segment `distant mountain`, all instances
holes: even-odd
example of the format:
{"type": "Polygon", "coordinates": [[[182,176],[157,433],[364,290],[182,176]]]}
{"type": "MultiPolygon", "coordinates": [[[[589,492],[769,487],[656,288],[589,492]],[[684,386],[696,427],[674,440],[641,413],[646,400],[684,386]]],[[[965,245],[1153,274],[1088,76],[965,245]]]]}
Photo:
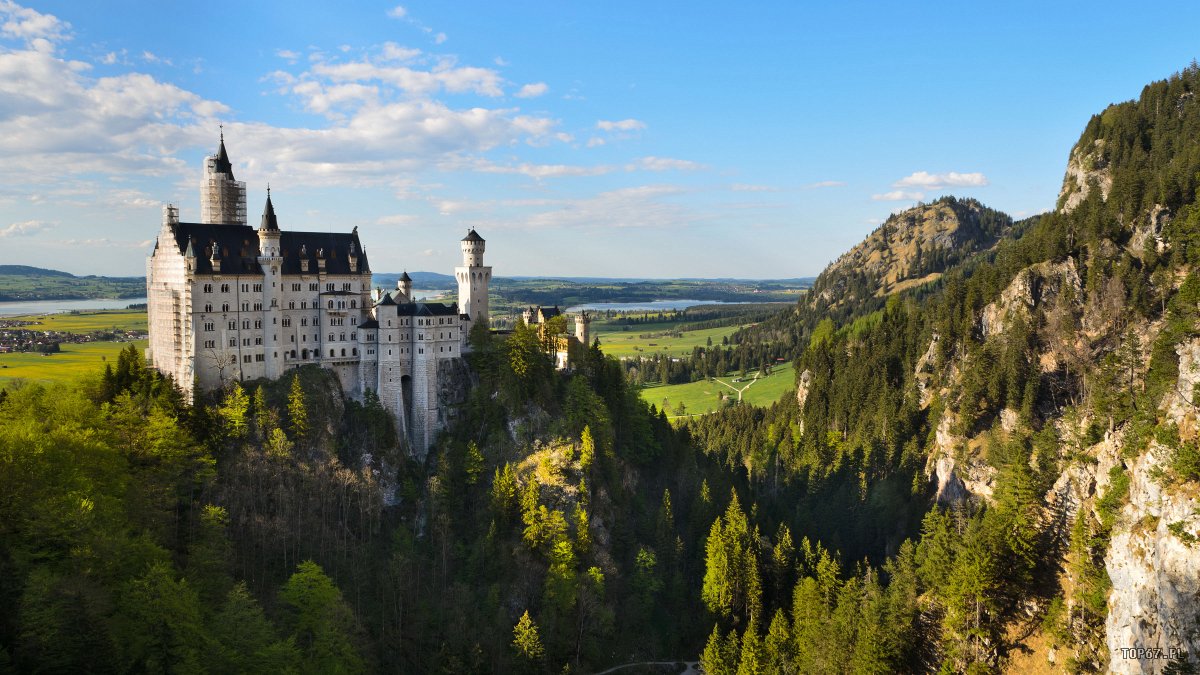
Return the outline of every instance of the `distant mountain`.
{"type": "Polygon", "coordinates": [[[0,275],[15,275],[41,277],[66,277],[71,278],[75,276],[69,273],[60,271],[23,265],[0,265],[0,275]]]}
{"type": "MultiPolygon", "coordinates": [[[[456,284],[455,276],[444,274],[418,271],[408,273],[413,282],[414,288],[421,289],[442,289],[453,288],[456,284]]],[[[376,273],[371,276],[374,285],[382,287],[393,288],[402,273],[376,273]]]]}
{"type": "Polygon", "coordinates": [[[944,197],[930,204],[922,204],[891,216],[860,243],[831,263],[814,282],[810,303],[831,307],[881,297],[935,280],[950,268],[978,253],[992,248],[1013,230],[1013,220],[1007,214],[988,208],[976,200],[944,197]]]}

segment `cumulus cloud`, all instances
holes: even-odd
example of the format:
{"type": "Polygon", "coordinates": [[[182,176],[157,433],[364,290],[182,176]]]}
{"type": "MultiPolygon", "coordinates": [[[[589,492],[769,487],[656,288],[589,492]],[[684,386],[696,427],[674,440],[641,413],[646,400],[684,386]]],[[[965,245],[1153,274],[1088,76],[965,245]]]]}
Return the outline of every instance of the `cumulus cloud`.
{"type": "Polygon", "coordinates": [[[386,11],[387,16],[398,19],[401,19],[407,16],[407,11],[405,7],[398,5],[386,11]]]}
{"type": "Polygon", "coordinates": [[[52,14],[44,14],[33,9],[21,6],[10,0],[0,0],[0,37],[25,40],[29,44],[33,45],[36,40],[52,42],[69,38],[70,24],[62,21],[52,14]]]}
{"type": "Polygon", "coordinates": [[[872,195],[871,199],[874,201],[920,201],[924,196],[924,192],[914,191],[895,190],[884,193],[872,195]]]}
{"type": "Polygon", "coordinates": [[[548,85],[543,82],[539,82],[525,85],[514,95],[519,98],[532,98],[540,96],[544,94],[548,91],[548,85]]]}
{"type": "Polygon", "coordinates": [[[296,51],[285,49],[280,49],[275,52],[278,57],[293,62],[299,59],[301,55],[296,51]]]}
{"type": "Polygon", "coordinates": [[[12,223],[6,227],[0,229],[0,238],[5,238],[23,236],[30,236],[36,233],[47,229],[50,225],[44,221],[34,220],[25,221],[12,223]]]}
{"type": "Polygon", "coordinates": [[[404,47],[393,42],[386,42],[383,46],[380,55],[380,59],[387,61],[408,61],[421,55],[422,51],[420,49],[404,47]]]}
{"type": "Polygon", "coordinates": [[[914,187],[930,190],[935,190],[950,186],[961,187],[983,187],[989,184],[984,174],[978,172],[968,173],[950,172],[939,174],[933,174],[923,171],[918,171],[893,183],[893,187],[899,188],[914,187]]]}
{"type": "Polygon", "coordinates": [[[642,130],[646,128],[646,124],[640,120],[632,119],[618,120],[620,121],[600,120],[596,123],[596,128],[606,131],[620,131],[629,132],[642,130]]]}

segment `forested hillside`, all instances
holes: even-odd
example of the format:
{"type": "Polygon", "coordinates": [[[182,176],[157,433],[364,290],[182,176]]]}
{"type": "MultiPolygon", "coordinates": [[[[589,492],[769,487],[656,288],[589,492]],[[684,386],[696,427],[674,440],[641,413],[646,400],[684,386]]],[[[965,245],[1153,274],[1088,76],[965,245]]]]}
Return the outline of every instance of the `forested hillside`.
{"type": "Polygon", "coordinates": [[[713,532],[704,591],[707,604],[721,616],[703,655],[708,672],[792,672],[948,670],[978,672],[1048,666],[1070,672],[1189,672],[1197,662],[1200,569],[1196,410],[1200,370],[1200,211],[1195,190],[1200,179],[1200,70],[1195,66],[1147,87],[1138,101],[1113,106],[1091,120],[1071,157],[1059,210],[1018,224],[992,248],[960,259],[934,283],[892,294],[875,305],[847,301],[843,311],[826,311],[858,293],[852,284],[825,284],[836,264],[813,287],[825,295],[753,330],[789,334],[807,345],[797,360],[798,396],[764,411],[728,410],[694,421],[690,431],[706,453],[746,472],[761,495],[797,484],[801,514],[856,485],[858,506],[846,509],[840,534],[863,531],[862,516],[881,526],[879,536],[854,539],[852,555],[822,569],[820,550],[800,555],[792,592],[728,603],[709,592],[737,582],[713,560],[712,541],[768,567],[781,543],[748,538],[735,508],[713,532]],[[1161,656],[1122,652],[1125,647],[1162,648],[1161,656]],[[916,532],[905,527],[935,499],[916,532]],[[894,535],[912,536],[897,547],[894,535]]]}

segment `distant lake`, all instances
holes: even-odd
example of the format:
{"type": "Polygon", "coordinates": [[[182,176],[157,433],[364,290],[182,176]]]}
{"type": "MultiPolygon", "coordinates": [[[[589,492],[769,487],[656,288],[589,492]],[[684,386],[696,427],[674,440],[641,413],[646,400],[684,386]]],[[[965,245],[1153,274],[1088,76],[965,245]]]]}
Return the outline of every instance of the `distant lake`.
{"type": "Polygon", "coordinates": [[[756,303],[704,300],[682,300],[663,300],[636,302],[604,302],[588,303],[569,307],[564,311],[569,312],[587,311],[600,312],[608,310],[623,311],[679,310],[701,305],[721,305],[752,304],[756,303]]]}
{"type": "Polygon", "coordinates": [[[111,309],[124,309],[132,304],[147,304],[147,298],[110,299],[95,299],[32,301],[0,302],[0,316],[29,315],[49,314],[76,311],[87,311],[111,309]]]}

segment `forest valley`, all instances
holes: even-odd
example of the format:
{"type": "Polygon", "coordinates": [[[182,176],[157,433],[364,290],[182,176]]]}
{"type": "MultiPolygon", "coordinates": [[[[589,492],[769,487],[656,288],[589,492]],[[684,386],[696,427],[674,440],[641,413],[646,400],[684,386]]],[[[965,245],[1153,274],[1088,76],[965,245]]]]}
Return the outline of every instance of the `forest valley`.
{"type": "Polygon", "coordinates": [[[379,400],[347,401],[328,372],[303,367],[279,381],[242,382],[190,404],[130,348],[113,367],[68,386],[24,384],[0,393],[0,672],[593,672],[632,661],[699,660],[709,675],[772,673],[992,672],[1040,667],[1069,672],[1195,672],[1200,658],[1200,455],[1196,407],[1200,400],[1200,69],[1194,65],[1092,118],[1073,150],[1058,210],[1018,222],[974,202],[946,198],[889,219],[865,246],[913,243],[913,256],[867,268],[831,265],[799,304],[744,330],[687,368],[794,358],[798,390],[767,409],[736,405],[674,425],[640,397],[621,364],[594,345],[576,350],[571,372],[556,371],[538,331],[520,324],[505,338],[477,330],[471,337],[471,388],[424,464],[409,458],[379,400]],[[910,232],[931,208],[974,228],[965,236],[923,240],[910,232]],[[1121,648],[1177,649],[1170,659],[1127,657],[1121,648]]]}

